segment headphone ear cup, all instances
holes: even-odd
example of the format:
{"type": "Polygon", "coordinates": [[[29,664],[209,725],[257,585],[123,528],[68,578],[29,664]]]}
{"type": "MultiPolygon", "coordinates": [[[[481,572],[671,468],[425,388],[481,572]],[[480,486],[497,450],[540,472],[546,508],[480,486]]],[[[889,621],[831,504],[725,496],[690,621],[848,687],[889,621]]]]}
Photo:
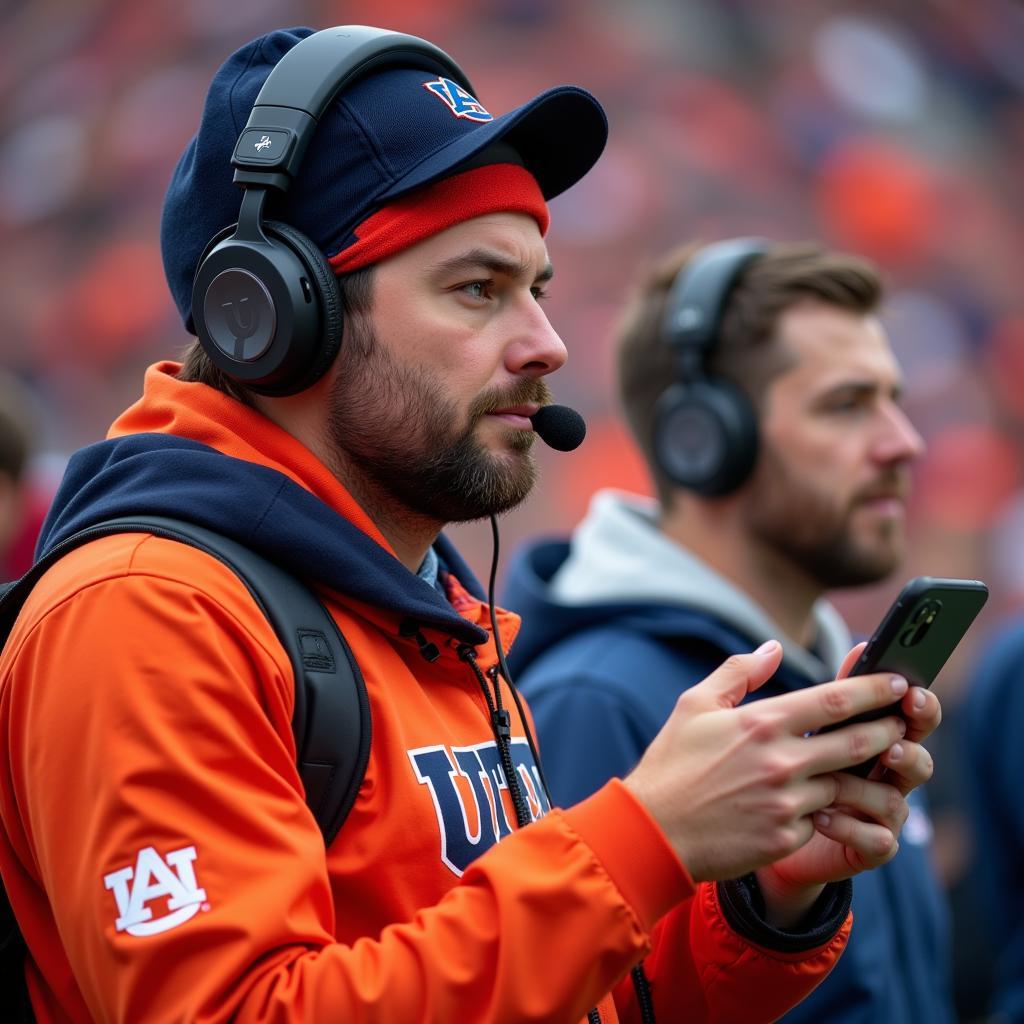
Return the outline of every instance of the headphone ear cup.
{"type": "Polygon", "coordinates": [[[214,245],[198,267],[193,287],[192,314],[197,336],[212,361],[226,374],[248,389],[267,395],[292,395],[311,385],[327,370],[339,348],[341,336],[341,299],[336,277],[320,251],[304,236],[286,225],[271,222],[263,225],[263,241],[240,240],[234,235],[214,245]]]}
{"type": "Polygon", "coordinates": [[[290,366],[283,386],[288,390],[275,390],[274,394],[294,394],[306,389],[322,377],[332,364],[340,348],[343,332],[343,303],[336,275],[322,252],[307,236],[286,224],[276,221],[268,221],[262,224],[267,235],[285,242],[298,252],[312,277],[313,301],[318,305],[321,315],[321,335],[312,350],[312,358],[305,361],[305,365],[290,366]]]}
{"type": "Polygon", "coordinates": [[[653,446],[655,458],[663,472],[679,486],[708,497],[724,495],[736,489],[747,479],[756,461],[759,441],[756,414],[747,396],[731,382],[721,378],[705,379],[672,385],[658,400],[655,410],[653,446]]]}

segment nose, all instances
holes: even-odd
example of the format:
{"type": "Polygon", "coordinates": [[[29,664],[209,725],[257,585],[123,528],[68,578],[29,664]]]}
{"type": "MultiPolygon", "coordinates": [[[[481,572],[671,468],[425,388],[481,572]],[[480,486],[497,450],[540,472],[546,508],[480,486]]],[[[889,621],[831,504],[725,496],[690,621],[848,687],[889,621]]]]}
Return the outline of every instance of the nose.
{"type": "Polygon", "coordinates": [[[907,463],[915,461],[923,455],[926,446],[923,438],[910,421],[903,409],[895,403],[890,403],[884,414],[884,430],[880,431],[875,450],[876,458],[881,462],[890,464],[897,463],[907,463]]]}
{"type": "Polygon", "coordinates": [[[544,310],[531,293],[517,304],[513,314],[515,321],[512,327],[512,339],[506,347],[505,357],[506,369],[514,375],[540,377],[552,373],[565,364],[568,354],[565,345],[551,324],[544,310]]]}

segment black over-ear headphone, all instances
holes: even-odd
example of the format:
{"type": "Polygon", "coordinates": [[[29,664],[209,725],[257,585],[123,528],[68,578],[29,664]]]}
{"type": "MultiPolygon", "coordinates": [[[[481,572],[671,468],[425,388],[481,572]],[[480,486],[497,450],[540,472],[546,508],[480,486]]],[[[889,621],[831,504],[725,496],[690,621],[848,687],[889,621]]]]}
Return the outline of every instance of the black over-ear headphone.
{"type": "Polygon", "coordinates": [[[740,274],[754,260],[768,251],[768,243],[761,239],[741,238],[712,244],[703,249],[678,273],[669,290],[662,325],[663,337],[672,350],[675,366],[675,382],[660,396],[655,408],[653,450],[660,469],[679,486],[706,496],[721,496],[739,487],[752,471],[758,451],[757,417],[753,405],[741,389],[726,379],[707,374],[707,357],[715,341],[729,295],[740,274]]]}
{"type": "Polygon", "coordinates": [[[416,36],[365,26],[340,26],[319,31],[301,40],[275,66],[261,89],[233,154],[234,182],[244,188],[238,223],[212,238],[200,262],[193,284],[192,315],[198,338],[209,357],[225,373],[249,389],[268,395],[292,395],[312,385],[330,366],[341,344],[343,319],[342,303],[335,275],[323,254],[309,238],[286,224],[262,219],[269,190],[288,191],[320,119],[340,92],[362,75],[392,67],[421,69],[450,78],[472,94],[472,86],[458,65],[438,47],[416,36]]]}

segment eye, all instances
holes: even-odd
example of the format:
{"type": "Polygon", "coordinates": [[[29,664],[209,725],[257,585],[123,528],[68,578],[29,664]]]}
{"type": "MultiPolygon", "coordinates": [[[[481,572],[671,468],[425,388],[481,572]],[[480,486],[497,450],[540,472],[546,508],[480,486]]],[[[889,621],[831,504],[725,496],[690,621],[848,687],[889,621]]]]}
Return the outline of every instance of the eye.
{"type": "Polygon", "coordinates": [[[823,407],[827,413],[842,415],[856,414],[869,408],[873,397],[868,393],[857,393],[840,394],[835,396],[823,407]]]}
{"type": "Polygon", "coordinates": [[[549,297],[549,290],[542,286],[538,285],[531,288],[531,293],[537,302],[541,302],[549,297]]]}
{"type": "Polygon", "coordinates": [[[485,300],[491,297],[493,286],[493,281],[489,280],[477,280],[460,285],[458,290],[471,297],[478,300],[485,300]]]}

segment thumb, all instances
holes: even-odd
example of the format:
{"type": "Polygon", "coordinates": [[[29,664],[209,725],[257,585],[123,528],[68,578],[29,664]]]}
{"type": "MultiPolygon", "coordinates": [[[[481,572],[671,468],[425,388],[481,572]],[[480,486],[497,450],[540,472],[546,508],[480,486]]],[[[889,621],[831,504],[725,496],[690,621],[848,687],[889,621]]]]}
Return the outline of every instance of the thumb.
{"type": "Polygon", "coordinates": [[[695,690],[699,688],[710,705],[721,707],[735,707],[750,693],[757,689],[773,676],[781,661],[783,648],[777,640],[769,640],[752,653],[732,655],[717,669],[703,680],[695,690]]]}
{"type": "Polygon", "coordinates": [[[855,645],[845,656],[836,676],[837,679],[842,679],[847,677],[855,665],[861,654],[867,645],[866,640],[855,645]]]}

